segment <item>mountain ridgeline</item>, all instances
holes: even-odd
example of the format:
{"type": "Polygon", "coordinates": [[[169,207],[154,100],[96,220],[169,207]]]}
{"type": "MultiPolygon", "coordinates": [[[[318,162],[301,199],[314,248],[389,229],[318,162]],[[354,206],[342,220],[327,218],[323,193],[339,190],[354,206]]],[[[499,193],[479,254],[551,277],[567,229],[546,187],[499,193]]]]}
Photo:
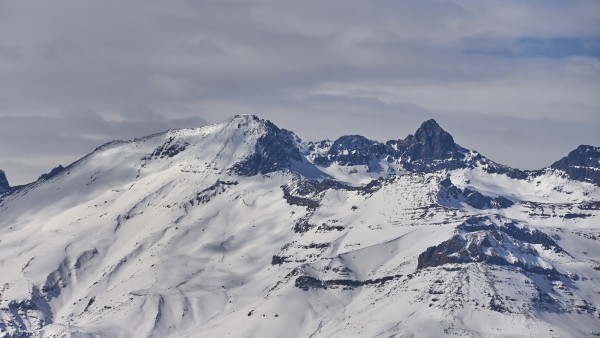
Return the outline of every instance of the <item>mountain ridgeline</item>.
{"type": "MultiPolygon", "coordinates": [[[[382,171],[381,162],[396,163],[398,167],[410,172],[434,173],[438,171],[480,167],[487,172],[507,175],[512,178],[524,179],[541,174],[546,170],[554,169],[562,172],[571,179],[600,185],[600,147],[582,145],[547,168],[540,170],[521,170],[497,163],[472,150],[466,149],[455,143],[452,135],[447,132],[433,119],[423,122],[414,134],[408,135],[405,139],[391,140],[383,143],[358,135],[350,135],[342,136],[334,141],[303,142],[291,131],[279,128],[269,120],[263,120],[254,115],[239,115],[231,118],[227,123],[235,125],[246,135],[257,131],[251,128],[257,128],[264,131],[257,141],[254,151],[241,161],[229,168],[234,173],[245,176],[252,176],[292,168],[293,163],[309,162],[319,167],[328,167],[332,165],[349,166],[366,166],[370,172],[382,171]]],[[[46,173],[41,175],[38,180],[50,179],[63,171],[65,167],[59,166],[46,173]]],[[[4,172],[0,172],[0,193],[10,190],[4,172]]],[[[167,153],[173,156],[186,148],[171,145],[167,153]]],[[[162,148],[156,151],[161,152],[162,148]]]]}
{"type": "Polygon", "coordinates": [[[460,145],[434,120],[426,121],[407,138],[380,142],[353,135],[310,143],[266,120],[250,115],[237,115],[221,123],[193,129],[177,129],[129,141],[111,141],[68,166],[54,168],[29,184],[11,187],[0,170],[0,337],[196,337],[200,332],[203,337],[460,337],[600,337],[600,227],[600,147],[581,146],[547,168],[531,171],[510,168],[460,145]]]}
{"type": "MultiPolygon", "coordinates": [[[[233,169],[237,174],[249,176],[290,168],[293,163],[303,161],[302,155],[312,164],[322,167],[327,167],[334,164],[342,166],[366,166],[370,172],[377,172],[382,170],[381,162],[396,163],[406,170],[412,172],[432,173],[438,171],[480,167],[490,173],[504,174],[510,177],[522,179],[542,174],[544,170],[525,171],[509,167],[492,161],[475,151],[466,149],[455,143],[453,137],[447,132],[433,119],[425,121],[415,132],[404,139],[392,140],[383,143],[369,139],[360,135],[350,135],[342,136],[334,141],[302,142],[293,132],[279,128],[267,120],[262,120],[255,116],[249,116],[248,118],[265,125],[266,133],[259,138],[255,152],[244,161],[237,164],[233,169]]],[[[549,167],[563,172],[572,179],[600,185],[600,148],[586,145],[582,145],[565,157],[549,167]]]]}

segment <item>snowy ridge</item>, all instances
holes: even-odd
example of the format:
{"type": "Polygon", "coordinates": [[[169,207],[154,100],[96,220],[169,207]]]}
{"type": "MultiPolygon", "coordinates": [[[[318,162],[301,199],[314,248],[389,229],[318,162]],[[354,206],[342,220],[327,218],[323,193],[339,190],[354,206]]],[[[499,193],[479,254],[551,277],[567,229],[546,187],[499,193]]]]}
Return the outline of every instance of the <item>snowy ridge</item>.
{"type": "Polygon", "coordinates": [[[600,188],[586,177],[580,179],[557,167],[528,173],[502,166],[455,144],[450,136],[431,120],[404,141],[381,143],[354,136],[332,142],[306,143],[290,132],[254,116],[241,115],[204,128],[174,130],[131,141],[108,143],[70,166],[51,171],[32,184],[14,188],[0,196],[0,337],[284,337],[484,336],[583,337],[596,335],[600,322],[600,228],[600,188]]]}

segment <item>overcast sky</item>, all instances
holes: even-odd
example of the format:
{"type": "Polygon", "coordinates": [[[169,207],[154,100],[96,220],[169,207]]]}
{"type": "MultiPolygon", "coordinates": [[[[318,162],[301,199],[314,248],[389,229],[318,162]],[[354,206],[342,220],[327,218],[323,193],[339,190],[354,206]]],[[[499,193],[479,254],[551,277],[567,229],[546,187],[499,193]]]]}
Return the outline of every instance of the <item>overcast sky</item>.
{"type": "Polygon", "coordinates": [[[94,0],[14,1],[0,0],[0,165],[13,185],[29,182],[58,164],[67,165],[105,142],[115,139],[129,139],[175,127],[195,127],[220,121],[234,114],[256,114],[309,140],[338,137],[344,134],[361,134],[380,141],[402,138],[413,132],[425,119],[434,118],[463,146],[477,150],[496,161],[526,170],[547,166],[580,144],[600,145],[600,1],[554,0],[483,1],[479,0],[267,1],[94,0]]]}

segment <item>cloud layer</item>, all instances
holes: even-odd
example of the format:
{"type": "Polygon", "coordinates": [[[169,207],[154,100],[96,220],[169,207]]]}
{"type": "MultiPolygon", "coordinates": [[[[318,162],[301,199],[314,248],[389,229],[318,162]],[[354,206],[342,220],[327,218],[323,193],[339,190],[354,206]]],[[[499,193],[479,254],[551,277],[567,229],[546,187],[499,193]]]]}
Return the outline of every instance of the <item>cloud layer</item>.
{"type": "Polygon", "coordinates": [[[582,1],[390,1],[183,1],[134,0],[80,1],[0,1],[0,164],[14,184],[30,181],[57,164],[68,164],[107,140],[123,138],[127,139],[174,127],[196,127],[208,121],[217,122],[233,114],[252,113],[265,117],[309,140],[358,133],[380,140],[404,137],[426,119],[434,117],[464,146],[477,149],[497,161],[526,169],[546,166],[581,143],[600,145],[600,3],[594,0],[582,1]]]}

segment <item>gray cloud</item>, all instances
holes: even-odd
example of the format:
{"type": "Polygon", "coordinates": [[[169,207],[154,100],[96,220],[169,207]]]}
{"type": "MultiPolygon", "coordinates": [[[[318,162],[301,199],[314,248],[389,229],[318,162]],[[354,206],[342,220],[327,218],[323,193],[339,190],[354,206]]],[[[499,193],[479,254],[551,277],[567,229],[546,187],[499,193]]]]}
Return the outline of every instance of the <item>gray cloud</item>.
{"type": "Polygon", "coordinates": [[[531,168],[546,165],[580,143],[600,144],[600,108],[600,62],[598,54],[600,3],[594,0],[558,1],[360,1],[193,1],[123,0],[91,1],[59,0],[51,2],[41,1],[0,2],[0,165],[16,184],[29,181],[56,164],[73,161],[101,143],[118,137],[127,139],[168,128],[200,125],[203,118],[213,123],[238,113],[257,113],[309,140],[358,132],[379,140],[404,137],[427,118],[436,118],[465,146],[477,149],[494,159],[518,167],[531,168]]]}

